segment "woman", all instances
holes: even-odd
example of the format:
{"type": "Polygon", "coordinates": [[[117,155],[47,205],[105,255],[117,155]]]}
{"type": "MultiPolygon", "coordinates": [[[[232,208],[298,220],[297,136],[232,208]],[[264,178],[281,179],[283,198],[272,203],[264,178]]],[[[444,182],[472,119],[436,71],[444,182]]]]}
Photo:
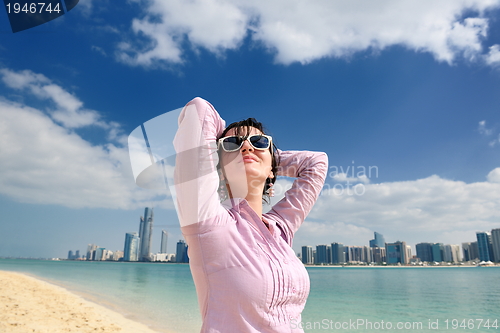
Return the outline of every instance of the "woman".
{"type": "Polygon", "coordinates": [[[182,232],[187,242],[191,269],[196,287],[203,324],[201,332],[304,332],[297,326],[309,292],[309,280],[307,272],[291,247],[294,234],[312,208],[322,188],[327,173],[327,157],[325,153],[275,150],[270,136],[265,135],[261,124],[251,119],[225,127],[225,123],[211,104],[200,98],[196,98],[186,105],[179,117],[179,128],[174,143],[177,154],[175,174],[177,206],[182,232]],[[262,214],[263,193],[267,195],[277,176],[296,177],[295,182],[282,199],[268,213],[262,214]],[[221,204],[221,188],[225,199],[221,204]]]}

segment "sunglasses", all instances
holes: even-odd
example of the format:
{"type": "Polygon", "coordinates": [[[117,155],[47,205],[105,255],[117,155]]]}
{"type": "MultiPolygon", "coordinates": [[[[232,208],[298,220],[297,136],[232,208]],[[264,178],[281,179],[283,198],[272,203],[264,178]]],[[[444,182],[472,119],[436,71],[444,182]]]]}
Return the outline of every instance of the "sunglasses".
{"type": "Polygon", "coordinates": [[[247,137],[237,136],[230,136],[222,138],[218,140],[219,146],[226,152],[234,152],[239,150],[243,145],[245,141],[248,141],[254,149],[261,150],[265,150],[270,148],[272,140],[271,136],[260,134],[252,135],[247,137]]]}

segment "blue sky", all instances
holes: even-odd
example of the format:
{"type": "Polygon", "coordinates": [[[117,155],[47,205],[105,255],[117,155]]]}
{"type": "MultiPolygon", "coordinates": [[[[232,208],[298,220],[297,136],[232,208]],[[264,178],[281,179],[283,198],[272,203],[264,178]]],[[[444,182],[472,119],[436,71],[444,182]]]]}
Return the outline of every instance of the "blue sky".
{"type": "Polygon", "coordinates": [[[349,245],[367,245],[375,230],[385,235],[387,241],[458,243],[475,240],[475,231],[500,228],[500,21],[500,0],[443,1],[351,1],[347,3],[324,1],[168,1],[81,1],[70,13],[48,23],[13,35],[5,11],[0,13],[0,256],[64,257],[69,249],[84,251],[90,242],[112,250],[122,250],[125,232],[138,231],[139,218],[147,204],[155,207],[154,251],[158,251],[162,227],[170,232],[170,252],[181,235],[170,203],[161,193],[140,189],[134,183],[127,151],[127,136],[137,126],[163,113],[178,108],[197,95],[209,100],[228,123],[252,116],[266,124],[281,149],[303,149],[325,151],[329,156],[330,172],[324,194],[298,234],[293,247],[339,242],[349,245]],[[346,191],[357,184],[358,194],[346,191]]]}

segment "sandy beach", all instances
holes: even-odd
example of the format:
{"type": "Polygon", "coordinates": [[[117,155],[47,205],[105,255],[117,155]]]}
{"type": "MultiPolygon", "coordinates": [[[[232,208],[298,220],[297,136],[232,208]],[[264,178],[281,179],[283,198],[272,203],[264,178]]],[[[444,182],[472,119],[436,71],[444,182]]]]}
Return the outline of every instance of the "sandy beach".
{"type": "Polygon", "coordinates": [[[23,333],[32,332],[43,333],[76,332],[80,333],[91,332],[151,333],[157,332],[144,325],[126,318],[122,315],[105,307],[88,301],[79,296],[69,292],[65,289],[23,274],[7,271],[0,271],[0,333],[23,333]]]}

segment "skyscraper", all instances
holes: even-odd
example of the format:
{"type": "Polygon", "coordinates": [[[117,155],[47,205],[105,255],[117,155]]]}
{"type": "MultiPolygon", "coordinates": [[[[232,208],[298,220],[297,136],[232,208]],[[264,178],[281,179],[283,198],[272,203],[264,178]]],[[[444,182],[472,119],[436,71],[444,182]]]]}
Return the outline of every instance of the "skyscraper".
{"type": "Polygon", "coordinates": [[[98,247],[97,245],[93,244],[88,244],[86,258],[86,260],[95,260],[95,252],[98,247]]]}
{"type": "Polygon", "coordinates": [[[124,248],[124,252],[123,259],[125,261],[138,261],[139,239],[138,235],[135,231],[130,233],[126,233],[124,248]]]}
{"type": "Polygon", "coordinates": [[[392,243],[386,243],[386,251],[387,263],[390,264],[395,264],[399,263],[403,264],[407,264],[409,260],[409,258],[407,258],[407,249],[406,242],[396,241],[398,242],[392,243]]]}
{"type": "Polygon", "coordinates": [[[493,251],[491,238],[491,234],[488,232],[476,232],[477,241],[479,253],[479,259],[482,261],[492,261],[494,260],[493,255],[493,251]]]}
{"type": "Polygon", "coordinates": [[[312,246],[302,246],[302,263],[305,264],[312,264],[314,263],[313,258],[313,250],[312,246]]]}
{"type": "Polygon", "coordinates": [[[140,240],[139,257],[139,261],[151,261],[151,243],[153,222],[154,218],[153,213],[153,209],[146,206],[145,210],[144,217],[141,217],[140,222],[140,227],[139,236],[140,240]]]}
{"type": "Polygon", "coordinates": [[[166,230],[162,230],[161,243],[160,253],[167,253],[167,248],[168,232],[166,230]]]}
{"type": "Polygon", "coordinates": [[[493,253],[494,261],[496,262],[500,262],[500,228],[496,228],[498,229],[493,229],[491,232],[491,236],[493,253]]]}
{"type": "Polygon", "coordinates": [[[432,246],[432,252],[433,260],[436,262],[442,262],[443,260],[443,253],[444,247],[443,243],[434,243],[432,246]]]}
{"type": "Polygon", "coordinates": [[[420,243],[415,245],[416,249],[417,256],[421,261],[426,262],[432,262],[433,260],[432,243],[420,243]]]}
{"type": "Polygon", "coordinates": [[[374,239],[370,240],[369,243],[370,247],[374,247],[385,248],[385,239],[383,235],[377,232],[374,232],[374,239]]]}
{"type": "Polygon", "coordinates": [[[332,263],[335,264],[341,264],[345,263],[344,245],[341,243],[332,243],[331,245],[332,259],[332,263]]]}
{"type": "Polygon", "coordinates": [[[185,240],[180,240],[177,242],[176,253],[176,262],[179,263],[185,263],[189,262],[187,255],[187,246],[184,241],[185,240]]]}
{"type": "Polygon", "coordinates": [[[328,259],[329,259],[330,255],[328,254],[329,250],[329,247],[326,245],[317,245],[316,248],[316,254],[315,263],[318,264],[328,264],[330,263],[328,259]]]}

